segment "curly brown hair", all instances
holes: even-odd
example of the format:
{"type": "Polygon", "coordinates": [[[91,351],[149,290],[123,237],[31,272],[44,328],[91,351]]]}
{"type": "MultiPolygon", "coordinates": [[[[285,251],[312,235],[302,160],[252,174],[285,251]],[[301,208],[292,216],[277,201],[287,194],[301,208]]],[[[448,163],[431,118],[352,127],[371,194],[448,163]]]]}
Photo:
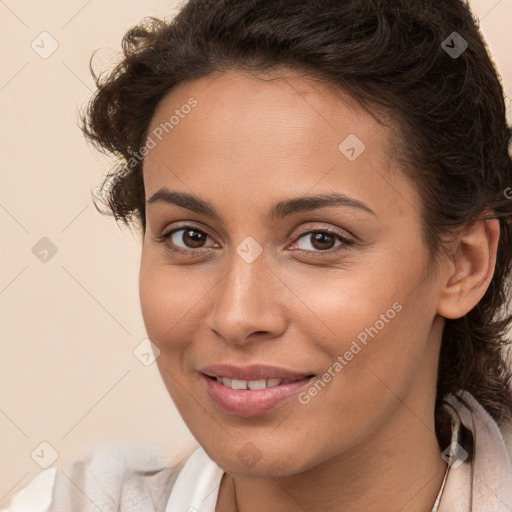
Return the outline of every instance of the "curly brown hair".
{"type": "Polygon", "coordinates": [[[512,319],[508,312],[512,255],[512,202],[506,192],[512,183],[512,161],[509,152],[510,135],[501,81],[468,4],[458,0],[255,0],[188,0],[169,21],[149,17],[128,31],[122,40],[122,61],[112,70],[98,77],[90,66],[97,88],[81,117],[83,134],[100,150],[117,156],[119,162],[103,181],[103,196],[92,198],[97,210],[129,225],[136,224],[145,232],[145,196],[140,148],[144,147],[153,113],[165,95],[178,84],[228,69],[260,71],[285,67],[304,70],[347,92],[367,110],[388,112],[395,132],[394,150],[404,172],[422,194],[422,232],[432,255],[438,255],[448,235],[459,232],[483,215],[499,219],[501,232],[494,275],[482,300],[462,318],[446,321],[442,339],[437,386],[437,405],[446,393],[466,390],[473,394],[499,424],[512,421],[512,374],[506,358],[511,345],[506,335],[512,319]],[[457,43],[462,51],[460,55],[449,52],[457,43]]]}

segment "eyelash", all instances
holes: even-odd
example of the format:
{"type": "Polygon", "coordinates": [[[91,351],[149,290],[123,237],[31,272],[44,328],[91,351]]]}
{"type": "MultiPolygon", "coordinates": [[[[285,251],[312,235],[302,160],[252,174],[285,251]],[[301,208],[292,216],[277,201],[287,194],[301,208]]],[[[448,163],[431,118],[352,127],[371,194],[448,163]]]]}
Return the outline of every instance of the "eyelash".
{"type": "MultiPolygon", "coordinates": [[[[336,230],[325,228],[320,229],[313,229],[307,230],[298,234],[292,245],[305,236],[318,233],[331,235],[342,242],[338,247],[324,250],[315,250],[293,249],[300,251],[305,252],[314,257],[318,257],[320,258],[330,256],[342,250],[346,250],[348,246],[352,245],[353,241],[349,239],[336,230]]],[[[166,249],[174,253],[180,253],[187,257],[194,257],[199,253],[203,252],[208,249],[201,248],[197,249],[186,249],[174,246],[166,242],[175,233],[181,231],[194,231],[211,238],[208,233],[191,225],[184,225],[163,234],[159,237],[152,239],[157,242],[165,244],[166,249]]]]}

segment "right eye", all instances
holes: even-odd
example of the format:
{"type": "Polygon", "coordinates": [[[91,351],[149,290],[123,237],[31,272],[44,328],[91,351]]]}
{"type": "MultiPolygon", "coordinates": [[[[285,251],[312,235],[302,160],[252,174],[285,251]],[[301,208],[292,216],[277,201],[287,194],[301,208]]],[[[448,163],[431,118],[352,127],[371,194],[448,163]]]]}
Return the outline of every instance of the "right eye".
{"type": "Polygon", "coordinates": [[[194,226],[181,226],[181,227],[162,234],[161,236],[155,239],[155,241],[165,244],[167,248],[173,251],[184,252],[188,252],[201,251],[205,249],[203,246],[207,238],[210,238],[208,234],[194,226]]]}

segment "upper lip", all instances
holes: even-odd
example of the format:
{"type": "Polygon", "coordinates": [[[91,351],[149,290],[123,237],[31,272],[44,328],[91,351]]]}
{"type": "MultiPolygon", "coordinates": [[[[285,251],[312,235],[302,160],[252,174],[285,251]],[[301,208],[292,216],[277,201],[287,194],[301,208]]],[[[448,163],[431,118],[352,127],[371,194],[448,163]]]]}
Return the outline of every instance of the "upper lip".
{"type": "Polygon", "coordinates": [[[293,380],[300,379],[313,375],[311,372],[299,372],[270,365],[256,364],[245,366],[238,366],[231,364],[216,364],[210,366],[204,367],[199,370],[202,373],[211,377],[222,377],[246,381],[266,379],[280,379],[282,380],[289,379],[293,380]]]}

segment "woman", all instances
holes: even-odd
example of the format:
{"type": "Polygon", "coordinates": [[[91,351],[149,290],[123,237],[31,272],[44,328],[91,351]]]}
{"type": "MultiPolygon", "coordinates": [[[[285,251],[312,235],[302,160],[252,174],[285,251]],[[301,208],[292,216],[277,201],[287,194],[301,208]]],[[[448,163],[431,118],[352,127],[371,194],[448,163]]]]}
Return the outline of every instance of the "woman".
{"type": "Polygon", "coordinates": [[[149,18],[128,32],[123,40],[124,59],[109,76],[96,78],[98,89],[84,116],[83,132],[100,148],[118,156],[119,164],[105,181],[103,201],[115,219],[141,228],[140,300],[147,332],[158,351],[157,365],[171,397],[200,447],[173,467],[136,469],[102,454],[42,473],[37,483],[46,489],[46,503],[30,510],[221,511],[483,511],[512,511],[512,469],[509,438],[512,419],[511,371],[506,355],[509,318],[506,312],[512,257],[512,203],[507,192],[512,182],[512,169],[502,87],[468,6],[460,0],[323,0],[189,0],[170,23],[149,18]]]}

